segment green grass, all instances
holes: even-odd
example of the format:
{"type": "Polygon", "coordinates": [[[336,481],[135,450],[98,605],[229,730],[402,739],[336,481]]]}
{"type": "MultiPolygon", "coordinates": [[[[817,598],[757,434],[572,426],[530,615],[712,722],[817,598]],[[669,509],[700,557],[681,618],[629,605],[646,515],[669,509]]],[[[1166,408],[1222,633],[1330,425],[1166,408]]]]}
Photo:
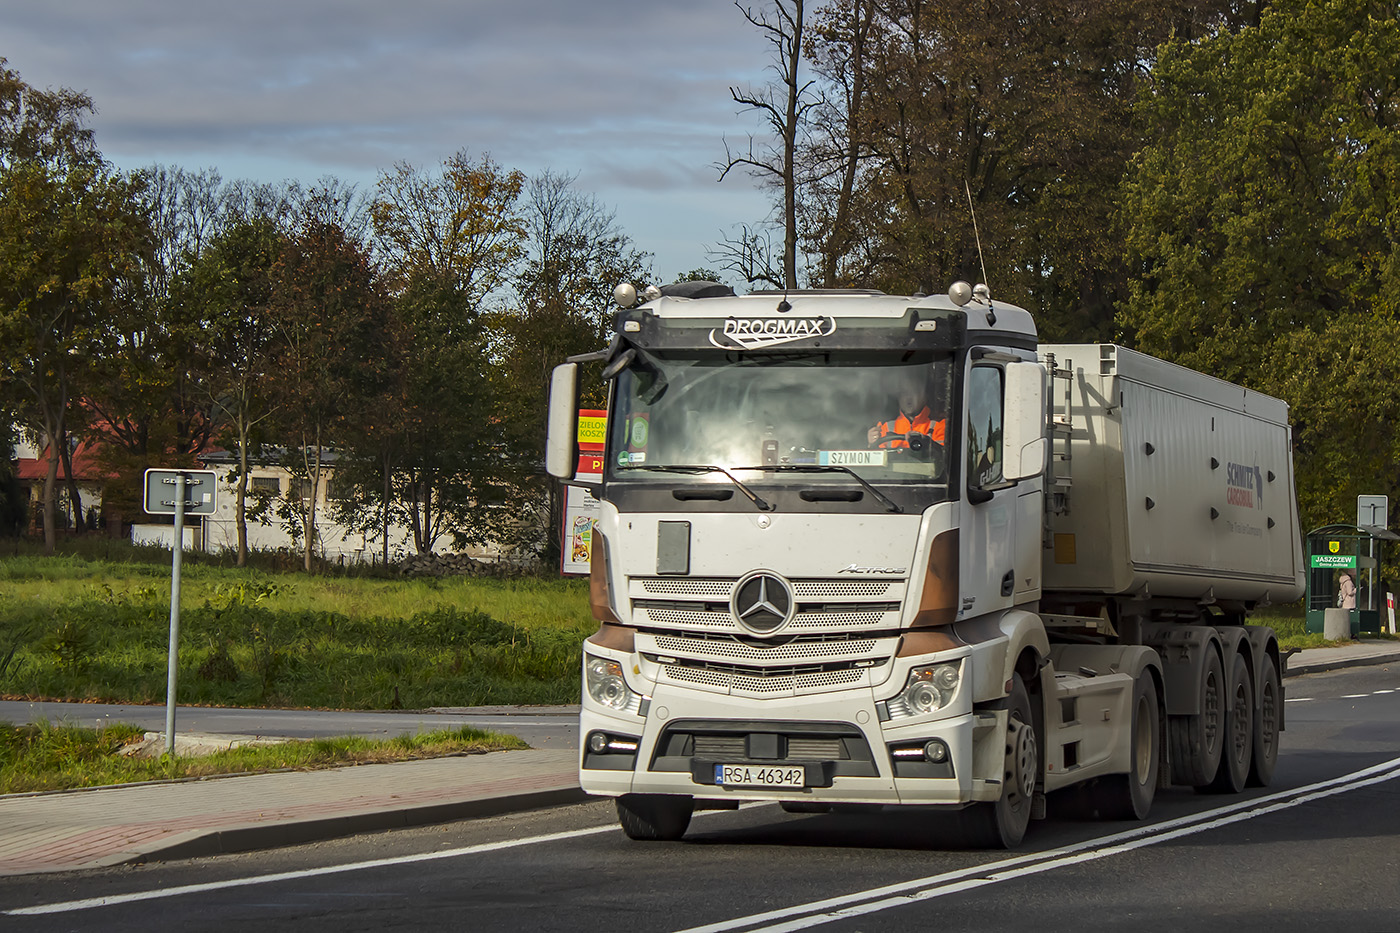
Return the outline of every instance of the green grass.
{"type": "MultiPolygon", "coordinates": [[[[197,565],[182,572],[179,702],[193,704],[361,709],[577,702],[581,643],[596,627],[587,608],[587,582],[554,578],[379,579],[285,574],[197,565]]],[[[48,558],[0,556],[0,695],[138,703],[164,702],[169,623],[170,567],[137,563],[109,563],[70,556],[48,558]]]]}
{"type": "Polygon", "coordinates": [[[123,746],[144,736],[141,729],[120,723],[93,729],[43,722],[22,727],[0,722],[0,793],[49,791],[114,784],[284,770],[307,770],[355,764],[378,763],[529,747],[516,737],[465,727],[377,741],[348,737],[293,742],[257,747],[246,746],[199,757],[127,758],[116,753],[123,746]]]}

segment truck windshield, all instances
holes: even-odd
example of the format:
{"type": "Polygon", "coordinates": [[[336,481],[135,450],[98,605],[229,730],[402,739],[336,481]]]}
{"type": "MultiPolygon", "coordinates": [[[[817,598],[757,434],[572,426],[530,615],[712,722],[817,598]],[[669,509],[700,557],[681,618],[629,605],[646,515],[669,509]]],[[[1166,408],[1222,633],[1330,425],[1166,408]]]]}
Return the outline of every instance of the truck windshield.
{"type": "MultiPolygon", "coordinates": [[[[944,447],[952,438],[948,414],[953,368],[951,356],[914,358],[906,352],[883,354],[865,353],[759,354],[694,356],[641,354],[617,379],[609,423],[609,468],[649,467],[631,474],[633,478],[666,476],[654,468],[711,466],[737,470],[800,465],[845,467],[871,483],[945,482],[948,462],[944,447]]],[[[803,482],[852,483],[845,470],[803,472],[803,482]]],[[[762,472],[741,473],[744,483],[765,481],[762,472]]]]}

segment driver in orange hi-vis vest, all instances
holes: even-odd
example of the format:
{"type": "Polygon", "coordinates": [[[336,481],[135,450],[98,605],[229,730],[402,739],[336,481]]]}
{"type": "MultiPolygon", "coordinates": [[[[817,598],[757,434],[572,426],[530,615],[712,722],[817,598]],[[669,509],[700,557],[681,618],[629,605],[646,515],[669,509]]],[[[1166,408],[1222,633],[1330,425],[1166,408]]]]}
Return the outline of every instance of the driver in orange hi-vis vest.
{"type": "Polygon", "coordinates": [[[910,433],[926,434],[931,440],[940,444],[944,443],[946,419],[933,420],[931,411],[927,403],[923,378],[911,377],[901,384],[898,391],[900,411],[897,417],[888,421],[879,422],[867,432],[868,443],[872,446],[886,449],[909,448],[910,444],[906,437],[910,433]]]}

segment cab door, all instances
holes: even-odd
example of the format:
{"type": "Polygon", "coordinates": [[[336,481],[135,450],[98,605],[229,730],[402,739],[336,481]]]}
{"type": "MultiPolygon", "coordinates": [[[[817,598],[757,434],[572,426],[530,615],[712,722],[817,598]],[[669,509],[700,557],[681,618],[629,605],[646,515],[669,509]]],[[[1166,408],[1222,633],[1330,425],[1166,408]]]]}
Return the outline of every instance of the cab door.
{"type": "Polygon", "coordinates": [[[964,501],[962,527],[966,542],[960,572],[961,618],[968,618],[1014,605],[1017,586],[1017,522],[1022,519],[1017,487],[1003,478],[1003,453],[1005,398],[1005,376],[1003,363],[976,360],[968,369],[966,388],[965,463],[964,501]]]}

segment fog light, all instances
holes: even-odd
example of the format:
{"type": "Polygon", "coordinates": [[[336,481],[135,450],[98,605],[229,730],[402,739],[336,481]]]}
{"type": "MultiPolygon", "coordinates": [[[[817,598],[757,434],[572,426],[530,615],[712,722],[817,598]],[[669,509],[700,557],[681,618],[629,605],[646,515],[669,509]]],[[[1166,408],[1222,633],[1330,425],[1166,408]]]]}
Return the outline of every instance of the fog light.
{"type": "Polygon", "coordinates": [[[943,741],[934,739],[926,743],[924,747],[924,756],[928,761],[936,763],[941,763],[947,760],[949,754],[947,746],[943,741]]]}
{"type": "Polygon", "coordinates": [[[608,739],[606,735],[598,732],[593,732],[588,738],[588,747],[591,752],[596,753],[602,753],[608,744],[608,739]]]}

